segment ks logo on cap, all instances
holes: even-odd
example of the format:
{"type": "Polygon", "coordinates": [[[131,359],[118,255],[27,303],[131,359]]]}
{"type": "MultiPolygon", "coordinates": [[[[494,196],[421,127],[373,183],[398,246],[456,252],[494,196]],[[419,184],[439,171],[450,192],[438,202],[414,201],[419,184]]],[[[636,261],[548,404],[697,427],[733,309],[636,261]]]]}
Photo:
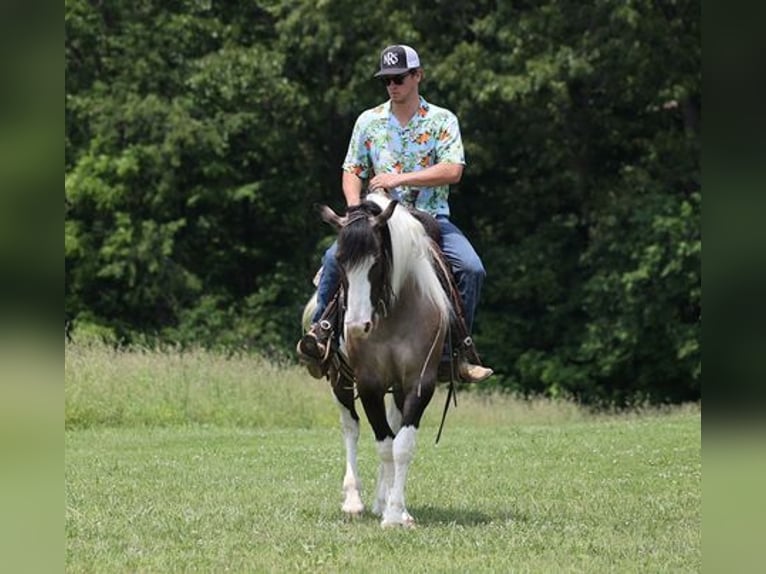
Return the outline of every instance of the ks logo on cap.
{"type": "Polygon", "coordinates": [[[393,66],[398,63],[399,59],[398,54],[392,51],[384,54],[383,59],[384,63],[388,66],[393,66]]]}

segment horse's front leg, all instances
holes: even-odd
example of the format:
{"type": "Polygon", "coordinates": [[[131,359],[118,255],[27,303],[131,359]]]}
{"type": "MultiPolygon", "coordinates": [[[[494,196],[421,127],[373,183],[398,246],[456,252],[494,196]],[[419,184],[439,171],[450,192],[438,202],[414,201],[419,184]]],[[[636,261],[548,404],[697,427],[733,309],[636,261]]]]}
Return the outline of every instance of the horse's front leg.
{"type": "Polygon", "coordinates": [[[413,527],[415,523],[414,519],[406,509],[405,499],[406,482],[410,465],[414,457],[417,431],[422,416],[434,392],[435,382],[423,383],[420,391],[411,390],[404,400],[402,408],[401,425],[392,443],[392,455],[394,466],[394,475],[391,487],[389,491],[382,522],[382,527],[396,526],[413,527]]]}
{"type": "Polygon", "coordinates": [[[381,384],[371,381],[359,380],[358,385],[359,395],[369,422],[375,436],[376,446],[380,462],[379,467],[375,498],[372,510],[375,515],[382,516],[387,504],[389,491],[393,486],[395,469],[394,468],[393,447],[394,433],[387,419],[384,397],[384,388],[381,384]]]}
{"type": "Polygon", "coordinates": [[[399,431],[392,443],[392,454],[394,471],[392,484],[388,494],[387,502],[383,513],[381,526],[385,527],[396,526],[414,527],[414,520],[407,510],[405,503],[405,489],[408,470],[414,456],[417,428],[413,426],[404,426],[399,431]]]}
{"type": "Polygon", "coordinates": [[[343,481],[343,495],[342,512],[351,517],[358,516],[363,512],[364,507],[361,497],[361,482],[359,476],[357,463],[358,441],[360,432],[359,419],[354,406],[353,389],[349,384],[348,388],[341,387],[345,382],[341,379],[334,390],[335,395],[340,411],[340,419],[346,455],[346,465],[343,481]]]}

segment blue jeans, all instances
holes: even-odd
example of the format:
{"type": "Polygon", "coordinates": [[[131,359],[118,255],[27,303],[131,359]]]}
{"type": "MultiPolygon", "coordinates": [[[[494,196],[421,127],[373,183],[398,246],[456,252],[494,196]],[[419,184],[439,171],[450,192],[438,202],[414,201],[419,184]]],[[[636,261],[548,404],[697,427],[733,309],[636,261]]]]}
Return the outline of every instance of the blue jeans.
{"type": "MultiPolygon", "coordinates": [[[[478,305],[482,287],[486,274],[485,269],[480,258],[464,234],[452,223],[447,216],[439,215],[435,218],[439,225],[442,237],[442,250],[452,269],[464,308],[466,327],[471,334],[476,309],[478,305]]],[[[326,251],[322,260],[323,270],[317,292],[317,307],[312,319],[313,324],[318,321],[338,286],[340,279],[340,274],[335,256],[338,242],[334,242],[326,251]]]]}

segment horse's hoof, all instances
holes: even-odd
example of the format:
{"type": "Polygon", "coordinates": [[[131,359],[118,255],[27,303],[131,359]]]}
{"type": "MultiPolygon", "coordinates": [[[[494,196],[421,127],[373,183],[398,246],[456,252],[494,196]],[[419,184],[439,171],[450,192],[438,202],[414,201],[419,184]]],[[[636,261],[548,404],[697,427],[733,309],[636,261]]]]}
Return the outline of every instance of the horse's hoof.
{"type": "Polygon", "coordinates": [[[363,507],[351,510],[343,508],[343,512],[346,518],[350,520],[354,520],[362,516],[364,511],[363,507]]]}
{"type": "Polygon", "coordinates": [[[400,515],[396,515],[393,517],[385,517],[381,522],[381,527],[385,529],[399,527],[409,529],[414,529],[416,525],[414,518],[407,512],[405,511],[400,515]]]}
{"type": "Polygon", "coordinates": [[[416,525],[414,518],[408,513],[406,511],[403,513],[403,517],[402,526],[405,528],[410,529],[414,529],[416,525]]]}
{"type": "Polygon", "coordinates": [[[364,511],[364,505],[360,502],[353,502],[349,503],[344,503],[342,506],[342,510],[345,515],[350,518],[354,518],[358,517],[362,515],[364,511]]]}
{"type": "Polygon", "coordinates": [[[383,529],[400,528],[411,530],[416,528],[416,525],[414,521],[400,522],[389,522],[385,520],[381,521],[381,526],[383,529]]]}

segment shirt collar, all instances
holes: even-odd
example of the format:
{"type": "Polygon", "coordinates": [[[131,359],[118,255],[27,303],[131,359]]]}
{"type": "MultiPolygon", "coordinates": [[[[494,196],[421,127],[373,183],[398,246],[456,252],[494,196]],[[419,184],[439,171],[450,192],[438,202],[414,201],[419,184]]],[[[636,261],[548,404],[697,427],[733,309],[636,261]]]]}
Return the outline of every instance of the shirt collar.
{"type": "MultiPolygon", "coordinates": [[[[426,101],[422,95],[419,98],[419,105],[418,109],[415,114],[414,120],[418,120],[423,118],[428,112],[430,108],[430,104],[426,101]]],[[[385,102],[383,111],[386,117],[391,118],[391,107],[392,103],[390,99],[385,102]]]]}

